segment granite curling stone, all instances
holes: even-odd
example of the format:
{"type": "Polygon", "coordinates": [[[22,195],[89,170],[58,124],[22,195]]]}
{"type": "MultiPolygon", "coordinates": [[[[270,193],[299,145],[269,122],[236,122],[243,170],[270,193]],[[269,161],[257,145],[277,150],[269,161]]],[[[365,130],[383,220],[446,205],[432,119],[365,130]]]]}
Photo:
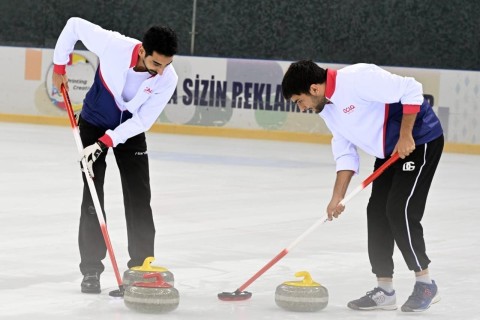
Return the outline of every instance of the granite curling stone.
{"type": "Polygon", "coordinates": [[[154,279],[154,282],[135,282],[126,288],[124,294],[124,304],[130,309],[143,313],[157,314],[170,312],[174,310],[178,307],[180,298],[178,290],[164,281],[160,273],[148,273],[144,275],[144,279],[147,280],[154,279]]]}
{"type": "Polygon", "coordinates": [[[278,306],[286,310],[300,312],[315,312],[324,309],[328,303],[328,289],[313,281],[309,273],[305,271],[295,273],[295,277],[304,277],[303,281],[287,281],[277,287],[275,295],[275,301],[278,306]]]}
{"type": "Polygon", "coordinates": [[[152,266],[151,263],[156,259],[153,257],[147,257],[144,261],[142,266],[138,266],[130,268],[130,269],[125,271],[123,275],[123,284],[126,288],[137,281],[142,282],[154,281],[156,279],[150,278],[146,281],[143,277],[145,274],[154,272],[155,273],[161,273],[163,280],[169,284],[173,287],[174,285],[174,275],[167,269],[163,267],[157,266],[152,266]]]}

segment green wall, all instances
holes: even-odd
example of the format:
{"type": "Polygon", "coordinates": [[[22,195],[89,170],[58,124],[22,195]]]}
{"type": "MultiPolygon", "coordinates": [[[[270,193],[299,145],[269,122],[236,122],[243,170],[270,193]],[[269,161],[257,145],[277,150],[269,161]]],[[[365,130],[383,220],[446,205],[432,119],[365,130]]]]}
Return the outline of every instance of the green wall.
{"type": "MultiPolygon", "coordinates": [[[[448,69],[480,70],[480,0],[452,0],[448,1],[420,0],[332,0],[318,1],[292,0],[197,0],[195,46],[193,55],[202,56],[284,60],[290,61],[307,58],[320,62],[349,64],[359,62],[368,62],[387,66],[426,67],[448,69]]],[[[0,45],[50,48],[54,46],[57,37],[69,16],[80,16],[105,27],[139,39],[144,30],[152,24],[167,24],[177,31],[180,41],[180,55],[191,54],[191,39],[193,0],[145,0],[141,1],[123,0],[82,1],[46,0],[0,0],[0,45]]]]}

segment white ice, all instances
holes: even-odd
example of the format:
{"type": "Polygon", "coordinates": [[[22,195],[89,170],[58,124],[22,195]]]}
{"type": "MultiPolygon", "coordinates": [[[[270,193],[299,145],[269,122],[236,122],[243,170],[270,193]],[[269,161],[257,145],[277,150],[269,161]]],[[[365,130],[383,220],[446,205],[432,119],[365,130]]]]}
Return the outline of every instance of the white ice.
{"type": "MultiPolygon", "coordinates": [[[[76,147],[69,127],[0,123],[0,319],[7,319],[266,319],[396,319],[411,316],[400,311],[362,312],[348,310],[346,302],[359,297],[376,285],[367,257],[365,211],[370,189],[365,189],[348,203],[346,212],[337,220],[325,223],[246,289],[254,293],[250,300],[241,302],[225,302],[217,300],[217,292],[236,290],[281,251],[324,215],[335,176],[330,148],[326,145],[148,133],[148,139],[154,212],[157,232],[155,265],[166,267],[175,275],[175,285],[181,294],[178,310],[162,315],[145,315],[127,309],[122,300],[109,297],[108,292],[118,287],[108,255],[104,262],[106,269],[101,278],[102,294],[94,295],[80,293],[81,275],[78,268],[79,259],[77,235],[82,186],[76,147]],[[293,273],[304,270],[310,272],[314,280],[329,288],[329,305],[318,313],[295,313],[282,310],[274,302],[275,288],[286,280],[299,280],[293,273]]],[[[418,315],[423,319],[447,320],[458,319],[480,319],[478,307],[479,289],[480,157],[445,153],[432,186],[423,222],[428,253],[432,261],[429,271],[439,286],[442,300],[427,311],[418,315]]],[[[113,155],[109,154],[105,189],[108,229],[121,274],[125,270],[128,259],[120,180],[113,155]]],[[[400,306],[413,290],[414,278],[396,250],[395,287],[400,306]]],[[[374,159],[362,153],[361,172],[352,182],[351,190],[371,173],[374,159]]]]}

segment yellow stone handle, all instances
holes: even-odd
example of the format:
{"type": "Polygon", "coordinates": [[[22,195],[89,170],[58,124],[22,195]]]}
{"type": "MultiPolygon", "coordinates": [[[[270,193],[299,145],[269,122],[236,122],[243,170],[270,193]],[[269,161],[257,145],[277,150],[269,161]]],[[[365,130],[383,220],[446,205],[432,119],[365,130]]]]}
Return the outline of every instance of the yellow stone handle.
{"type": "Polygon", "coordinates": [[[140,269],[142,271],[151,271],[155,269],[151,267],[151,263],[156,259],[153,257],[147,257],[144,261],[140,269]]]}
{"type": "Polygon", "coordinates": [[[142,265],[143,266],[138,266],[130,268],[130,270],[146,272],[167,272],[168,270],[166,268],[158,266],[152,266],[151,263],[156,259],[153,257],[147,257],[144,261],[142,265]]]}
{"type": "Polygon", "coordinates": [[[297,277],[304,277],[302,283],[309,286],[313,284],[314,282],[309,272],[305,271],[298,271],[300,272],[296,272],[295,275],[297,277]]]}
{"type": "Polygon", "coordinates": [[[297,287],[316,287],[321,286],[321,284],[314,281],[313,280],[310,274],[306,271],[300,271],[296,273],[295,274],[296,277],[304,277],[303,280],[299,281],[289,281],[282,283],[285,285],[297,287]]]}

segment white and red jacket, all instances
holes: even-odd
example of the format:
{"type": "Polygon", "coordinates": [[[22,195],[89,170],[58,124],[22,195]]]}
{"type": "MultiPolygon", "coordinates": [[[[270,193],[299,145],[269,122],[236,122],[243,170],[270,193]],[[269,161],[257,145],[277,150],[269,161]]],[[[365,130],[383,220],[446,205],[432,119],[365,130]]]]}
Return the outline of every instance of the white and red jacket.
{"type": "Polygon", "coordinates": [[[127,84],[127,75],[130,69],[136,65],[141,42],[112,31],[106,30],[83,19],[74,17],[69,19],[58,39],[55,47],[53,60],[55,73],[65,74],[65,67],[68,63],[76,41],[82,41],[86,48],[98,56],[100,63],[96,73],[94,83],[87,94],[82,109],[81,116],[90,123],[106,130],[106,135],[101,140],[109,146],[115,146],[124,142],[129,138],[146,131],[152,126],[163,110],[174,92],[178,81],[178,77],[172,64],[166,67],[162,75],[152,76],[141,83],[133,97],[127,101],[121,98],[127,84]]]}
{"type": "Polygon", "coordinates": [[[339,70],[327,69],[325,96],[331,103],[326,105],[320,115],[333,135],[332,148],[337,170],[351,170],[358,173],[359,165],[359,157],[357,151],[357,147],[378,158],[384,158],[390,156],[398,140],[403,113],[409,114],[417,113],[413,134],[416,145],[424,144],[437,138],[443,134],[439,120],[428,103],[423,96],[422,85],[413,78],[395,75],[375,65],[369,64],[355,64],[339,70]]]}

